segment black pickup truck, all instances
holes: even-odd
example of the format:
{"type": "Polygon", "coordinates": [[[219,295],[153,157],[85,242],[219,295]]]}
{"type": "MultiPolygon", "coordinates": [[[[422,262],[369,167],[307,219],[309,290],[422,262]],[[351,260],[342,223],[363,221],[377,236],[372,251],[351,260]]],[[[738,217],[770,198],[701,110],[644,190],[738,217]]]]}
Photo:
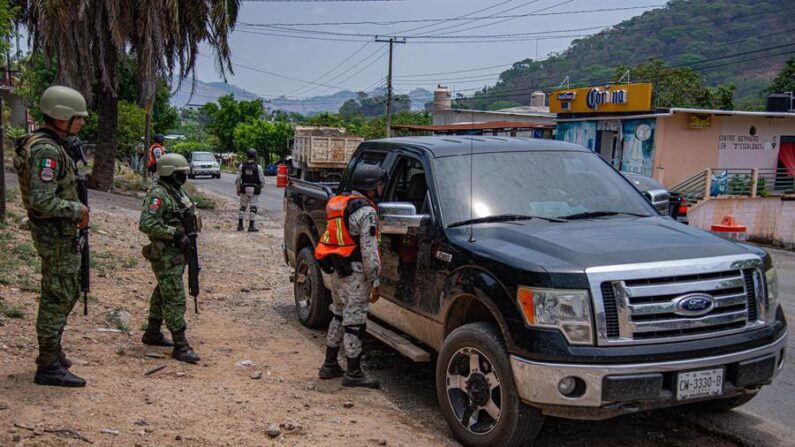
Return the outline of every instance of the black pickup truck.
{"type": "Polygon", "coordinates": [[[451,136],[383,139],[361,143],[338,184],[313,183],[290,179],[285,195],[284,253],[286,262],[295,269],[294,288],[298,317],[307,326],[321,326],[329,321],[329,296],[312,251],[325,225],[324,207],[330,195],[346,191],[351,173],[364,163],[384,166],[391,178],[380,203],[382,274],[379,301],[371,307],[372,326],[401,334],[421,348],[436,352],[436,387],[440,408],[457,439],[467,446],[526,445],[538,434],[545,415],[579,419],[602,419],[630,412],[684,404],[709,412],[725,411],[749,401],[780,372],[787,334],[785,317],[777,298],[776,277],[771,258],[764,250],[689,227],[659,213],[627,180],[595,154],[582,147],[554,141],[516,138],[451,136]]]}

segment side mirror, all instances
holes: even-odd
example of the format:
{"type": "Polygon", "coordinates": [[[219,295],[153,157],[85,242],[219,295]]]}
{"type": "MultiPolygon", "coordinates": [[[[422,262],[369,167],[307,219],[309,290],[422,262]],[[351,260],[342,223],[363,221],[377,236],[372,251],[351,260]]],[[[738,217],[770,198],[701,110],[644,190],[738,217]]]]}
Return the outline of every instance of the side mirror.
{"type": "Polygon", "coordinates": [[[378,208],[380,221],[380,232],[383,234],[392,234],[403,235],[408,233],[409,228],[417,228],[421,226],[424,220],[428,219],[429,215],[424,215],[418,214],[414,205],[409,203],[390,202],[379,204],[378,208]]]}

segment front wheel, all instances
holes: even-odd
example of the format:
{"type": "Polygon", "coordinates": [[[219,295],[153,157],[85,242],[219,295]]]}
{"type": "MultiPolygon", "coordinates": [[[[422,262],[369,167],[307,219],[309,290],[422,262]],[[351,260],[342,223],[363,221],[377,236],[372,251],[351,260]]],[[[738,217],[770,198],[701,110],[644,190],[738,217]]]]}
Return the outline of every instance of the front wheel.
{"type": "Polygon", "coordinates": [[[440,350],[436,368],[436,389],[441,410],[456,439],[464,445],[472,447],[503,446],[526,446],[536,438],[543,424],[543,415],[538,409],[524,405],[519,399],[514,382],[508,354],[497,326],[493,323],[479,322],[465,325],[456,329],[445,339],[440,350]]]}
{"type": "Polygon", "coordinates": [[[324,285],[319,265],[314,256],[314,251],[312,247],[303,247],[296,258],[296,264],[294,286],[294,296],[297,313],[301,323],[308,327],[320,327],[328,324],[332,316],[330,309],[331,299],[330,294],[324,285]]]}

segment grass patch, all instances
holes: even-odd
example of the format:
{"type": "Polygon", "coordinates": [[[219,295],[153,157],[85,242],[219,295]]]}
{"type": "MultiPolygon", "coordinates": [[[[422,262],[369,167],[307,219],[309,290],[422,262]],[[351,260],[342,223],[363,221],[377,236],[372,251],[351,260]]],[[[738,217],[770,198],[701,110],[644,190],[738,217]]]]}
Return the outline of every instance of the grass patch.
{"type": "Polygon", "coordinates": [[[126,310],[120,307],[117,307],[110,311],[107,316],[106,319],[109,325],[123,332],[129,332],[130,329],[120,316],[121,312],[126,312],[126,310]]]}
{"type": "Polygon", "coordinates": [[[15,305],[4,301],[0,301],[0,314],[8,318],[21,319],[25,317],[25,313],[24,309],[20,306],[15,305]]]}
{"type": "Polygon", "coordinates": [[[185,191],[193,202],[196,203],[197,208],[201,209],[214,210],[217,205],[216,201],[209,198],[202,193],[191,183],[185,185],[184,188],[185,191]]]}
{"type": "Polygon", "coordinates": [[[90,254],[90,266],[93,271],[97,272],[98,276],[103,277],[119,268],[114,255],[109,252],[102,252],[92,251],[90,254]]]}
{"type": "Polygon", "coordinates": [[[119,191],[125,191],[146,192],[151,185],[149,178],[144,179],[139,173],[137,173],[128,167],[121,164],[117,164],[117,168],[118,168],[113,180],[113,189],[119,191]]]}
{"type": "Polygon", "coordinates": [[[136,257],[128,257],[128,258],[124,260],[122,264],[124,268],[134,268],[138,265],[139,261],[136,257]]]}

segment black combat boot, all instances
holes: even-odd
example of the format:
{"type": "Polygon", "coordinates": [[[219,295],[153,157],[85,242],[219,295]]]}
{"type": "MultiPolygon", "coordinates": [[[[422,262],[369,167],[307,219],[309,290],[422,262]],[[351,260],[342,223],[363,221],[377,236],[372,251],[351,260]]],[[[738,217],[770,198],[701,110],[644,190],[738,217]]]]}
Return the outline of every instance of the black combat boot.
{"type": "MultiPolygon", "coordinates": [[[[53,353],[56,358],[53,362],[46,366],[39,365],[34,377],[34,383],[41,385],[72,387],[84,387],[87,381],[72,373],[63,367],[59,361],[57,352],[49,353],[45,356],[52,358],[53,353]]],[[[46,353],[40,353],[41,358],[46,353]]]]}
{"type": "Polygon", "coordinates": [[[244,228],[243,219],[239,219],[238,222],[237,232],[238,231],[244,231],[244,228]]]}
{"type": "Polygon", "coordinates": [[[67,370],[71,368],[72,364],[71,360],[67,358],[65,353],[60,345],[58,347],[58,362],[63,368],[67,370]]]}
{"type": "Polygon", "coordinates": [[[174,348],[172,354],[172,358],[188,363],[197,363],[200,361],[200,357],[196,354],[194,352],[188,342],[185,335],[185,329],[183,329],[172,333],[172,337],[174,341],[174,348]]]}
{"type": "Polygon", "coordinates": [[[173,342],[165,337],[161,330],[162,320],[149,319],[147,327],[142,337],[142,343],[147,345],[156,346],[161,346],[170,347],[175,346],[173,342]]]}
{"type": "Polygon", "coordinates": [[[339,351],[339,347],[330,347],[326,346],[326,355],[325,360],[319,371],[319,379],[331,379],[344,376],[344,371],[339,364],[337,359],[339,351]]]}
{"type": "Polygon", "coordinates": [[[380,388],[380,382],[376,379],[369,378],[360,368],[361,355],[358,357],[347,357],[347,370],[343,378],[342,385],[348,387],[362,387],[376,389],[380,388]]]}
{"type": "Polygon", "coordinates": [[[253,220],[250,220],[249,223],[248,232],[256,232],[260,231],[255,227],[255,224],[253,220]]]}

